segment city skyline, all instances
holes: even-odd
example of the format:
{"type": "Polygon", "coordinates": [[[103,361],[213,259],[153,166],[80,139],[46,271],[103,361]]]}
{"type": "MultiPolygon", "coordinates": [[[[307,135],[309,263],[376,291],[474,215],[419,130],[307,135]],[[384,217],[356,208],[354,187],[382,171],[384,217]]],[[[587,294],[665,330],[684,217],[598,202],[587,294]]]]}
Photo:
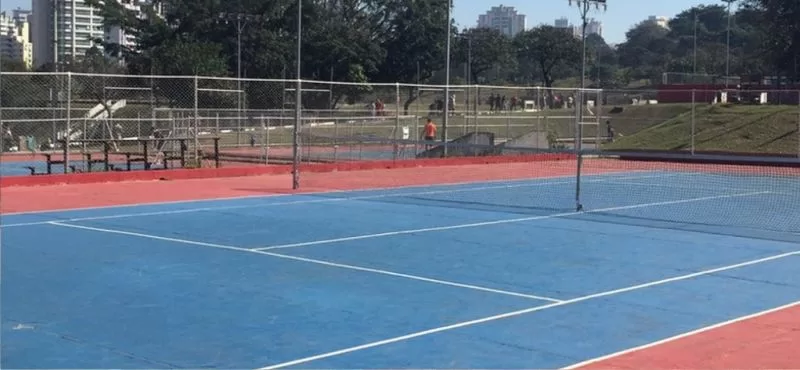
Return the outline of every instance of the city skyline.
{"type": "MultiPolygon", "coordinates": [[[[630,28],[652,16],[662,16],[670,18],[683,11],[697,5],[722,4],[720,0],[674,0],[648,3],[645,7],[639,0],[609,0],[607,12],[592,12],[591,17],[596,19],[603,24],[603,35],[608,43],[620,43],[625,41],[625,34],[630,28]]],[[[554,2],[532,2],[528,0],[508,0],[485,2],[479,2],[472,0],[453,0],[454,4],[453,17],[460,28],[468,28],[477,26],[478,16],[486,13],[490,8],[501,5],[515,8],[519,13],[527,16],[527,28],[534,27],[543,24],[552,25],[555,19],[565,17],[573,24],[579,24],[578,10],[574,5],[570,6],[567,0],[558,0],[554,2]]],[[[32,9],[31,0],[4,0],[2,9],[9,11],[17,8],[32,9]]]]}

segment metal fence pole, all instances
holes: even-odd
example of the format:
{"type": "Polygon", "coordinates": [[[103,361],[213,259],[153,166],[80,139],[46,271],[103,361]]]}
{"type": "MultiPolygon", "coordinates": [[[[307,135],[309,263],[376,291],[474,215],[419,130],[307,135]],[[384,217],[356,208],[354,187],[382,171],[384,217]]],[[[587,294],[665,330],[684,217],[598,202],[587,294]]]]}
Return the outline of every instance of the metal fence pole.
{"type": "Polygon", "coordinates": [[[598,89],[595,94],[595,102],[594,106],[597,125],[596,134],[596,146],[595,150],[599,152],[601,148],[601,141],[602,121],[603,117],[602,116],[602,107],[601,103],[602,95],[602,90],[598,89]]]}
{"type": "Polygon", "coordinates": [[[267,165],[268,163],[268,157],[269,135],[269,131],[266,125],[263,113],[260,117],[260,125],[262,130],[264,131],[262,137],[262,155],[264,159],[264,164],[267,165]]]}
{"type": "Polygon", "coordinates": [[[541,87],[537,85],[536,90],[536,101],[534,107],[536,115],[536,135],[535,133],[536,141],[536,149],[540,149],[541,137],[541,122],[543,111],[543,106],[541,96],[541,87]]]}
{"type": "Polygon", "coordinates": [[[800,90],[797,91],[798,100],[798,104],[797,108],[798,108],[797,127],[798,131],[797,140],[798,149],[797,147],[797,156],[800,160],[800,90]]]}
{"type": "Polygon", "coordinates": [[[581,190],[582,160],[582,137],[581,130],[584,102],[583,89],[579,89],[577,96],[579,98],[575,100],[575,107],[577,110],[575,120],[575,142],[574,149],[577,159],[576,164],[576,184],[575,193],[576,211],[582,211],[583,207],[581,203],[581,190]]]}
{"type": "MultiPolygon", "coordinates": [[[[64,173],[68,173],[70,162],[70,150],[71,122],[71,118],[72,88],[72,77],[71,72],[67,72],[67,101],[66,124],[66,133],[64,141],[65,148],[64,153],[65,153],[64,164],[64,173]]],[[[85,136],[85,129],[84,134],[85,136]]]]}
{"type": "Polygon", "coordinates": [[[399,146],[400,142],[397,138],[402,139],[402,135],[400,132],[400,106],[401,102],[400,93],[400,84],[396,82],[395,87],[396,98],[395,107],[396,107],[394,135],[394,154],[393,156],[395,161],[398,159],[400,147],[399,146]]]}
{"type": "Polygon", "coordinates": [[[194,75],[194,140],[194,154],[195,164],[198,168],[200,166],[199,149],[199,77],[194,75]]]}
{"type": "Polygon", "coordinates": [[[301,96],[302,82],[298,73],[298,76],[296,81],[295,112],[295,117],[293,131],[293,138],[292,142],[293,152],[293,167],[292,171],[293,177],[293,189],[299,189],[300,185],[299,169],[300,165],[300,156],[299,139],[300,141],[299,131],[301,127],[302,112],[301,107],[301,96]]]}
{"type": "Polygon", "coordinates": [[[693,156],[694,154],[694,149],[695,131],[697,128],[697,124],[695,120],[695,107],[697,106],[696,101],[696,93],[697,93],[695,89],[692,89],[692,126],[691,124],[692,129],[691,146],[691,152],[693,156]]]}
{"type": "Polygon", "coordinates": [[[479,124],[478,120],[478,116],[480,100],[480,85],[474,85],[473,88],[475,89],[475,93],[473,99],[473,109],[472,111],[473,115],[474,129],[477,133],[479,124]]]}

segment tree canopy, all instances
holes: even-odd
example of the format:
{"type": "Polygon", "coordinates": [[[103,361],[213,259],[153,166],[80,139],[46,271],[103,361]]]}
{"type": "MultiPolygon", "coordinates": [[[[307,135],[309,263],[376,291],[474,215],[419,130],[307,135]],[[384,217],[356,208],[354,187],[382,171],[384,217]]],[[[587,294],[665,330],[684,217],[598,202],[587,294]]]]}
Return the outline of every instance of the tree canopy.
{"type": "MultiPolygon", "coordinates": [[[[197,75],[235,77],[239,71],[246,78],[295,79],[298,3],[303,5],[302,54],[302,78],[325,81],[426,83],[434,81],[444,68],[446,34],[450,26],[452,31],[451,75],[466,78],[465,71],[470,70],[472,83],[523,83],[550,86],[562,79],[574,79],[580,75],[580,41],[571,32],[548,26],[535,27],[510,38],[496,30],[481,28],[455,29],[453,20],[446,20],[448,0],[216,0],[153,0],[141,15],[127,10],[114,1],[85,0],[100,10],[108,26],[118,26],[138,40],[134,48],[128,48],[102,40],[94,40],[106,56],[125,59],[125,72],[132,74],[197,75]]],[[[606,87],[623,87],[635,80],[648,80],[657,84],[664,72],[692,73],[722,76],[730,69],[730,75],[778,75],[797,81],[800,77],[800,2],[795,0],[740,0],[734,4],[730,20],[725,5],[697,6],[678,13],[666,28],[644,20],[630,28],[623,43],[611,47],[598,35],[589,35],[587,42],[587,83],[606,87]],[[728,50],[728,24],[730,24],[730,54],[728,50]]],[[[97,54],[85,59],[95,67],[74,66],[74,70],[98,70],[97,54]]],[[[408,88],[406,105],[417,98],[415,89],[408,88]]],[[[338,87],[335,95],[350,95],[367,91],[343,91],[338,87]]]]}

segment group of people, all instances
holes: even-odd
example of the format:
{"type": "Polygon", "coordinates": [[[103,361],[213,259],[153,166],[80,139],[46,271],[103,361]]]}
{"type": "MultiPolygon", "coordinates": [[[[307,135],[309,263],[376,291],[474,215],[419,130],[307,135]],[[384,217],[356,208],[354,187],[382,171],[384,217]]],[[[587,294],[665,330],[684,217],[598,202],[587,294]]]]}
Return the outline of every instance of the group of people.
{"type": "Polygon", "coordinates": [[[385,114],[385,105],[383,101],[379,98],[369,104],[368,107],[370,109],[372,117],[384,116],[385,114]]]}
{"type": "Polygon", "coordinates": [[[518,97],[514,96],[509,99],[504,95],[496,94],[492,93],[487,99],[487,103],[489,104],[491,112],[506,111],[514,111],[521,107],[520,100],[518,97]]]}
{"type": "MultiPolygon", "coordinates": [[[[444,104],[444,99],[437,99],[429,105],[429,115],[439,114],[443,114],[445,109],[444,104]]],[[[448,98],[448,110],[451,115],[455,112],[456,98],[455,93],[448,98]]]]}

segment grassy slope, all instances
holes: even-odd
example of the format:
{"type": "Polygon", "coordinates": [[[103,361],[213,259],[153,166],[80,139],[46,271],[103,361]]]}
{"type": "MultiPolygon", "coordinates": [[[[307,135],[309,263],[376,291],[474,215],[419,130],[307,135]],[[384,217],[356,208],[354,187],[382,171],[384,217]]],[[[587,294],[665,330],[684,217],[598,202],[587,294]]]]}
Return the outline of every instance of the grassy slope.
{"type": "MultiPolygon", "coordinates": [[[[715,151],[729,151],[754,153],[797,154],[800,137],[798,131],[800,109],[794,106],[772,106],[704,105],[698,107],[695,113],[696,136],[695,140],[696,150],[715,151]]],[[[655,126],[630,134],[625,134],[614,143],[606,146],[607,149],[647,149],[670,150],[688,150],[691,146],[692,119],[690,113],[684,113],[655,126]]]]}

